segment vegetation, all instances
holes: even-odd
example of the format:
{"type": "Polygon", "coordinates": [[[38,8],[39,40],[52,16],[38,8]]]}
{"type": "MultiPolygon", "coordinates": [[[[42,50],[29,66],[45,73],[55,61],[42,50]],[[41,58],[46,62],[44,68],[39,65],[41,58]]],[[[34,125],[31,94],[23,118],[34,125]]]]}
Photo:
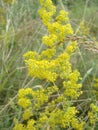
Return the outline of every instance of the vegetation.
{"type": "Polygon", "coordinates": [[[98,29],[98,20],[97,15],[98,11],[97,7],[98,3],[97,0],[91,0],[93,1],[85,0],[79,0],[72,1],[64,0],[44,0],[35,1],[31,0],[1,0],[0,3],[0,56],[1,54],[0,63],[0,121],[0,129],[3,130],[43,130],[41,129],[54,130],[72,129],[79,130],[98,130],[98,62],[98,35],[97,37],[98,29]]]}

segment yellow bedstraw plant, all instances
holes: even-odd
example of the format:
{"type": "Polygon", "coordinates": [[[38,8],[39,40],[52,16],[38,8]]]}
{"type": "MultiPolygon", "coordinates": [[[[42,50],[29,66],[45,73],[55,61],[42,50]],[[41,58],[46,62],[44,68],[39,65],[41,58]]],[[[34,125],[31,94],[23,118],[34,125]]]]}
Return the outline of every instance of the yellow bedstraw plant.
{"type": "MultiPolygon", "coordinates": [[[[27,66],[28,70],[30,76],[33,77],[37,78],[43,81],[48,83],[48,85],[46,86],[40,85],[40,87],[36,88],[23,88],[19,90],[18,95],[18,105],[22,108],[22,112],[21,117],[19,120],[15,118],[14,121],[15,125],[12,130],[61,130],[65,129],[84,130],[85,123],[84,120],[79,117],[79,112],[76,108],[74,104],[73,100],[77,100],[81,93],[82,93],[81,88],[82,87],[80,83],[79,82],[81,79],[79,72],[76,70],[72,70],[72,66],[70,60],[77,47],[77,41],[73,41],[71,40],[67,41],[66,39],[68,36],[72,37],[74,33],[69,20],[67,11],[61,10],[57,16],[56,9],[51,0],[39,0],[41,7],[39,10],[39,14],[41,18],[43,23],[47,29],[48,30],[48,34],[42,37],[42,41],[45,46],[46,49],[39,53],[30,51],[24,54],[25,62],[27,66]]],[[[90,114],[89,112],[89,116],[91,116],[90,114]]]]}

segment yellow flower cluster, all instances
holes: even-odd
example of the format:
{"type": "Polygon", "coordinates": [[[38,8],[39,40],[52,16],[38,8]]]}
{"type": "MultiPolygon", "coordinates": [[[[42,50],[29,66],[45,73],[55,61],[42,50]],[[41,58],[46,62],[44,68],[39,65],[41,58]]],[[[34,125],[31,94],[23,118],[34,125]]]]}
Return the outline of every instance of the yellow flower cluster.
{"type": "Polygon", "coordinates": [[[29,88],[25,89],[20,89],[18,94],[19,100],[18,99],[18,104],[24,108],[26,108],[32,105],[32,104],[29,98],[25,96],[32,94],[32,90],[29,88]]]}
{"type": "Polygon", "coordinates": [[[42,89],[35,91],[30,88],[25,88],[27,89],[20,89],[18,93],[18,104],[25,109],[28,108],[30,108],[29,111],[30,114],[30,110],[33,104],[35,104],[36,108],[38,107],[39,108],[41,104],[42,106],[43,102],[48,100],[48,95],[45,94],[45,90],[43,89],[42,89]]]}
{"type": "Polygon", "coordinates": [[[21,123],[17,123],[13,129],[14,130],[37,130],[34,126],[35,121],[32,119],[31,119],[27,121],[27,126],[26,126],[21,123]]]}
{"type": "Polygon", "coordinates": [[[44,36],[42,39],[43,43],[49,46],[53,46],[55,42],[56,44],[57,40],[57,36],[54,34],[52,34],[48,36],[44,36]]]}
{"type": "Polygon", "coordinates": [[[30,59],[26,61],[27,66],[29,71],[29,75],[33,77],[34,76],[41,79],[47,79],[49,81],[54,82],[56,79],[57,75],[54,70],[55,68],[55,62],[54,61],[50,61],[50,62],[46,60],[42,60],[38,61],[36,60],[30,59]]]}
{"type": "Polygon", "coordinates": [[[28,51],[28,52],[24,54],[24,58],[27,60],[30,59],[34,59],[36,57],[37,53],[36,52],[28,51]]]}
{"type": "Polygon", "coordinates": [[[89,33],[89,28],[87,27],[86,22],[82,21],[80,24],[79,34],[82,35],[88,35],[89,33]]]}
{"type": "Polygon", "coordinates": [[[49,32],[49,35],[43,37],[42,40],[44,44],[47,44],[45,45],[52,47],[50,46],[56,45],[54,44],[60,41],[63,42],[65,37],[69,35],[73,34],[73,31],[70,24],[68,23],[64,25],[63,25],[58,22],[53,22],[55,23],[49,23],[47,27],[49,32]]]}
{"type": "Polygon", "coordinates": [[[78,112],[74,106],[72,102],[73,99],[77,99],[81,93],[80,88],[81,90],[81,84],[78,83],[80,76],[79,72],[77,70],[73,71],[72,68],[70,61],[72,55],[75,50],[76,50],[77,46],[77,41],[71,41],[71,39],[68,43],[64,41],[68,35],[73,35],[73,31],[71,26],[69,22],[68,14],[66,11],[62,10],[60,11],[58,16],[54,16],[56,15],[56,9],[51,0],[39,0],[40,4],[41,4],[41,8],[39,11],[40,17],[41,17],[44,24],[47,28],[49,33],[48,32],[49,35],[43,37],[42,39],[43,43],[48,46],[46,46],[46,50],[44,50],[39,54],[35,52],[30,51],[24,54],[25,62],[27,66],[29,73],[30,77],[35,77],[38,79],[46,80],[48,83],[47,87],[42,87],[35,90],[30,88],[20,89],[18,93],[18,105],[22,107],[23,108],[22,119],[22,120],[26,122],[21,124],[20,121],[17,124],[16,122],[13,130],[18,130],[21,126],[21,130],[38,130],[47,129],[51,130],[62,129],[72,128],[78,130],[83,130],[84,122],[77,116],[76,116],[78,112]]]}
{"type": "MultiPolygon", "coordinates": [[[[73,32],[73,31],[70,24],[68,23],[64,25],[59,23],[60,22],[55,22],[53,23],[48,25],[48,30],[51,36],[52,35],[54,34],[56,38],[57,36],[58,40],[59,41],[63,41],[66,35],[67,36],[74,33],[73,32]]],[[[43,42],[44,42],[44,41],[43,40],[43,42]]]]}
{"type": "Polygon", "coordinates": [[[23,124],[19,123],[18,124],[17,123],[13,129],[14,130],[26,130],[23,124]]]}
{"type": "Polygon", "coordinates": [[[91,109],[88,113],[89,120],[91,125],[95,125],[96,122],[98,122],[98,106],[92,103],[90,106],[90,110],[91,109]]]}
{"type": "Polygon", "coordinates": [[[98,78],[96,78],[95,81],[94,87],[97,88],[98,88],[98,78]]]}
{"type": "Polygon", "coordinates": [[[64,95],[70,97],[72,99],[74,99],[80,96],[81,93],[82,95],[82,91],[78,90],[81,88],[81,84],[77,84],[78,79],[80,75],[78,71],[75,71],[69,74],[71,75],[68,76],[69,80],[66,82],[65,80],[63,83],[65,91],[64,90],[64,95]]]}
{"type": "Polygon", "coordinates": [[[84,130],[85,121],[84,123],[82,120],[81,124],[76,118],[73,118],[71,122],[72,125],[75,130],[84,130]]]}
{"type": "Polygon", "coordinates": [[[46,50],[43,50],[39,56],[39,59],[49,59],[53,58],[56,53],[56,51],[55,47],[51,48],[50,50],[50,48],[46,50]]]}
{"type": "Polygon", "coordinates": [[[98,78],[95,78],[94,80],[93,91],[94,95],[95,94],[97,101],[98,99],[98,78]]]}
{"type": "Polygon", "coordinates": [[[55,6],[53,5],[51,0],[39,0],[40,3],[42,7],[39,11],[40,17],[42,18],[44,25],[48,26],[48,25],[52,20],[52,16],[55,14],[56,10],[55,6]]]}
{"type": "Polygon", "coordinates": [[[57,21],[64,24],[64,23],[68,22],[69,18],[68,17],[68,12],[67,12],[63,10],[62,10],[58,13],[60,14],[56,17],[56,21],[57,21]]]}
{"type": "MultiPolygon", "coordinates": [[[[76,109],[74,108],[76,107],[69,107],[64,109],[66,109],[66,111],[62,111],[59,109],[58,108],[53,110],[50,115],[50,113],[45,113],[45,112],[41,114],[41,117],[39,119],[39,124],[41,124],[40,128],[42,129],[45,125],[47,122],[47,125],[51,127],[52,130],[56,130],[58,128],[62,129],[63,128],[69,128],[70,126],[70,125],[76,130],[83,130],[84,124],[84,122],[79,122],[77,118],[75,116],[77,113],[76,109]]],[[[47,129],[47,126],[46,127],[47,129]]]]}
{"type": "Polygon", "coordinates": [[[22,119],[25,120],[29,119],[33,114],[32,111],[32,107],[28,107],[30,108],[25,109],[22,116],[22,119]]]}
{"type": "Polygon", "coordinates": [[[77,41],[72,41],[69,43],[70,45],[66,47],[66,51],[70,56],[74,51],[75,49],[76,51],[77,45],[77,41]]]}
{"type": "Polygon", "coordinates": [[[65,36],[73,34],[73,31],[69,22],[68,13],[66,11],[62,10],[60,11],[58,16],[55,17],[55,19],[53,19],[53,15],[56,13],[56,9],[54,5],[53,5],[51,0],[42,0],[44,1],[40,1],[40,2],[42,6],[42,7],[39,11],[40,17],[41,17],[43,22],[46,26],[48,30],[49,34],[49,35],[43,37],[42,40],[45,45],[46,43],[46,45],[51,47],[52,46],[59,41],[63,41],[65,37],[65,36]]]}
{"type": "MultiPolygon", "coordinates": [[[[41,88],[38,90],[32,90],[31,88],[21,89],[19,90],[18,95],[18,105],[22,107],[23,108],[22,119],[22,120],[27,122],[27,126],[26,124],[19,123],[16,119],[15,124],[15,125],[13,129],[14,130],[36,130],[35,124],[34,126],[35,121],[34,119],[30,119],[33,115],[34,117],[36,113],[36,111],[39,116],[40,114],[39,110],[43,108],[41,108],[43,104],[44,106],[46,102],[47,103],[49,99],[49,96],[53,93],[57,92],[58,90],[57,86],[50,86],[52,87],[48,87],[45,91],[45,89],[41,88]],[[28,99],[30,104],[27,104],[27,103],[28,99]],[[20,101],[21,99],[21,103],[20,101]]],[[[41,116],[40,115],[38,122],[42,123],[40,121],[44,120],[45,123],[46,120],[43,119],[46,118],[41,116]]],[[[39,125],[38,127],[40,127],[39,125]]]]}
{"type": "Polygon", "coordinates": [[[26,123],[20,123],[17,121],[16,120],[15,125],[13,129],[14,130],[34,130],[43,129],[43,126],[46,130],[49,127],[54,130],[56,130],[56,128],[60,126],[61,129],[70,127],[70,125],[77,130],[83,130],[84,122],[79,122],[76,116],[76,115],[78,112],[75,107],[72,107],[70,101],[69,102],[65,95],[62,94],[62,97],[59,93],[58,95],[59,88],[56,86],[51,86],[47,88],[44,88],[42,87],[38,90],[34,90],[30,88],[22,89],[19,90],[18,95],[18,100],[22,99],[24,98],[25,100],[29,99],[32,104],[32,106],[28,106],[24,107],[22,103],[20,104],[19,104],[23,109],[22,120],[28,123],[24,124],[26,123]],[[36,117],[36,120],[33,118],[36,117]],[[60,108],[64,107],[63,108],[63,109],[60,108]],[[51,100],[50,102],[48,101],[51,100]],[[37,113],[37,118],[36,116],[37,113]],[[55,94],[57,95],[54,95],[55,94]]]}

